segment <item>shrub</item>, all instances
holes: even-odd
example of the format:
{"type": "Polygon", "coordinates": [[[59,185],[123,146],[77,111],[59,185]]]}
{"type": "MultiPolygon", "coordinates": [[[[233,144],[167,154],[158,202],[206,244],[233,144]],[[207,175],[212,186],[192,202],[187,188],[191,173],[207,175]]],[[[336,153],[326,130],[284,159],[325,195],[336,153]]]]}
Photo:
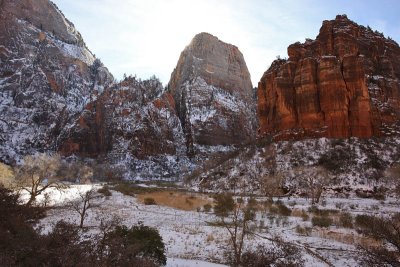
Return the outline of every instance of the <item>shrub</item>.
{"type": "Polygon", "coordinates": [[[353,218],[350,213],[342,213],[339,218],[339,223],[342,227],[349,228],[353,228],[353,218]]]}
{"type": "Polygon", "coordinates": [[[273,205],[271,207],[270,205],[269,212],[272,214],[278,214],[279,210],[277,206],[273,205]]]}
{"type": "Polygon", "coordinates": [[[308,213],[306,211],[302,210],[302,212],[301,216],[303,220],[304,221],[308,221],[309,217],[308,213]]]}
{"type": "Polygon", "coordinates": [[[243,253],[241,264],[240,266],[253,267],[276,266],[297,266],[299,267],[304,266],[304,261],[301,256],[301,252],[298,248],[293,245],[283,241],[278,238],[274,238],[273,245],[274,246],[270,247],[258,246],[256,250],[250,251],[243,253]]]}
{"type": "Polygon", "coordinates": [[[235,207],[235,203],[233,198],[231,194],[219,194],[214,197],[215,204],[214,209],[214,213],[218,216],[226,217],[234,208],[235,207]]]}
{"type": "Polygon", "coordinates": [[[126,265],[126,259],[141,258],[147,259],[153,262],[157,265],[165,265],[166,263],[165,246],[159,233],[156,229],[140,224],[133,226],[129,229],[125,226],[117,226],[114,231],[110,232],[107,236],[107,240],[106,242],[109,246],[109,251],[107,256],[113,260],[112,262],[114,266],[139,266],[137,265],[126,265]]]}
{"type": "Polygon", "coordinates": [[[212,208],[211,204],[205,204],[203,207],[204,212],[208,212],[206,213],[210,212],[211,208],[212,208]]]}
{"type": "Polygon", "coordinates": [[[147,205],[156,205],[156,200],[155,202],[154,198],[146,197],[148,198],[144,198],[144,204],[147,205]]]}
{"type": "Polygon", "coordinates": [[[107,197],[111,196],[112,194],[108,187],[109,186],[103,186],[103,187],[98,189],[98,193],[102,194],[107,197]]]}
{"type": "Polygon", "coordinates": [[[312,218],[312,222],[313,226],[326,227],[328,227],[332,225],[333,221],[329,216],[315,216],[312,218]]]}
{"type": "Polygon", "coordinates": [[[308,210],[309,212],[319,216],[329,216],[330,213],[333,212],[331,213],[337,212],[337,210],[321,209],[320,209],[316,206],[315,205],[311,206],[308,210]]]}
{"type": "Polygon", "coordinates": [[[308,227],[302,227],[299,225],[296,226],[296,231],[298,234],[306,236],[310,236],[311,234],[312,229],[308,227]]]}
{"type": "Polygon", "coordinates": [[[282,203],[282,204],[277,205],[278,211],[279,214],[283,216],[290,216],[292,211],[292,210],[282,203]]]}

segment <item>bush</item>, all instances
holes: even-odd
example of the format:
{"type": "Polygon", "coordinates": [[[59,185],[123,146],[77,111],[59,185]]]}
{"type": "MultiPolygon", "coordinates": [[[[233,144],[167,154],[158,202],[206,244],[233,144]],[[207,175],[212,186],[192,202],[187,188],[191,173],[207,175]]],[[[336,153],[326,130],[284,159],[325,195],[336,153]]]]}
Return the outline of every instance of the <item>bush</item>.
{"type": "Polygon", "coordinates": [[[241,266],[252,267],[279,266],[277,267],[290,266],[297,266],[299,267],[304,266],[304,261],[302,258],[300,249],[291,244],[285,242],[278,238],[274,238],[273,247],[258,246],[256,250],[244,252],[242,258],[241,266]]]}
{"type": "Polygon", "coordinates": [[[309,216],[306,211],[302,210],[302,212],[301,216],[303,220],[304,221],[308,221],[309,217],[309,216]]]}
{"type": "Polygon", "coordinates": [[[368,227],[371,223],[371,218],[373,217],[363,214],[359,215],[358,214],[355,218],[355,225],[360,228],[364,228],[368,227]]]}
{"type": "Polygon", "coordinates": [[[339,218],[339,223],[342,227],[349,228],[353,228],[353,218],[350,213],[342,213],[339,218]]]}
{"type": "Polygon", "coordinates": [[[273,205],[269,207],[269,212],[272,214],[278,214],[279,210],[277,206],[273,205]]]}
{"type": "Polygon", "coordinates": [[[315,205],[311,206],[308,210],[309,212],[319,216],[330,216],[328,215],[332,212],[333,213],[339,212],[337,210],[321,209],[320,209],[316,206],[315,205]]]}
{"type": "Polygon", "coordinates": [[[102,188],[98,189],[98,193],[102,194],[107,197],[111,196],[112,194],[108,187],[109,186],[103,186],[102,188]]]}
{"type": "Polygon", "coordinates": [[[204,212],[208,212],[206,213],[210,212],[212,206],[209,204],[205,204],[203,207],[204,212]]]}
{"type": "Polygon", "coordinates": [[[156,200],[155,202],[154,198],[146,197],[148,198],[144,198],[144,204],[147,205],[156,205],[156,200]]]}
{"type": "Polygon", "coordinates": [[[332,225],[333,221],[329,216],[315,216],[312,218],[312,222],[313,226],[326,227],[328,227],[332,225]]]}
{"type": "Polygon", "coordinates": [[[231,194],[219,194],[214,197],[215,204],[214,209],[214,213],[218,216],[226,217],[234,208],[235,207],[235,203],[233,198],[231,194]]]}
{"type": "Polygon", "coordinates": [[[107,236],[107,242],[109,246],[109,252],[108,257],[112,259],[113,266],[139,266],[137,265],[126,265],[126,260],[130,258],[141,258],[148,259],[158,265],[165,265],[166,263],[165,247],[161,237],[156,229],[140,224],[133,226],[129,229],[125,226],[117,226],[114,231],[110,232],[107,236]]]}
{"type": "Polygon", "coordinates": [[[283,216],[290,216],[292,211],[292,210],[282,203],[283,204],[279,204],[277,205],[278,211],[278,213],[283,216]]]}
{"type": "Polygon", "coordinates": [[[308,227],[302,227],[299,225],[296,226],[296,231],[298,234],[306,236],[310,236],[311,234],[312,229],[308,227]]]}

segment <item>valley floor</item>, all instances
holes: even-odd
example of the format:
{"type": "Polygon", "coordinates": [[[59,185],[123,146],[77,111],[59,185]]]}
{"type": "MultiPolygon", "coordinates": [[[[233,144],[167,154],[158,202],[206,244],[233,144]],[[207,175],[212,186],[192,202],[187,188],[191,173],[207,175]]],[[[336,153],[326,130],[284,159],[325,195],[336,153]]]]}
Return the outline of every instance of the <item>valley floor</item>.
{"type": "MultiPolygon", "coordinates": [[[[360,266],[357,260],[359,255],[354,244],[358,242],[369,242],[353,229],[340,227],[337,219],[344,211],[354,217],[360,214],[382,215],[400,211],[400,204],[393,199],[382,200],[351,198],[352,199],[330,198],[325,198],[319,208],[331,212],[333,219],[333,224],[326,228],[313,226],[310,219],[311,215],[309,200],[302,198],[280,198],[282,202],[293,211],[291,216],[282,216],[278,214],[272,214],[261,209],[257,213],[252,229],[254,234],[250,236],[246,244],[254,248],[259,244],[269,245],[268,237],[279,236],[300,248],[307,266],[360,266]]],[[[198,266],[211,267],[224,266],[211,263],[225,263],[224,255],[229,248],[227,230],[212,223],[219,219],[211,212],[178,209],[159,205],[144,205],[139,197],[128,196],[112,190],[112,195],[108,197],[103,197],[96,200],[98,207],[88,211],[88,216],[85,220],[85,234],[89,236],[99,231],[100,221],[108,220],[116,215],[124,225],[130,226],[142,222],[146,225],[157,228],[162,237],[167,249],[168,267],[198,266]]],[[[64,207],[65,203],[78,197],[78,192],[88,190],[92,187],[100,188],[100,185],[74,185],[63,192],[51,191],[50,196],[50,204],[55,208],[48,210],[48,216],[40,221],[38,227],[42,227],[42,232],[48,232],[57,221],[62,220],[78,224],[79,218],[77,213],[64,207]]],[[[200,196],[212,202],[210,196],[200,196]]],[[[261,203],[266,198],[256,198],[261,203]]]]}

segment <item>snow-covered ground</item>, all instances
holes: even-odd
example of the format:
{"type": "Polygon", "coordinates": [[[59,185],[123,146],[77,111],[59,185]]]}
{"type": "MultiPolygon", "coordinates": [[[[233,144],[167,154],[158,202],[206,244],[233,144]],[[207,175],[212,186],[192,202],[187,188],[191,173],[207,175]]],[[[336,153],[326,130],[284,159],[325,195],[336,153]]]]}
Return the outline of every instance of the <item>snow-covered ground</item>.
{"type": "MultiPolygon", "coordinates": [[[[218,219],[211,213],[192,211],[185,211],[157,205],[146,206],[139,202],[137,198],[124,195],[120,192],[112,191],[112,196],[99,198],[97,201],[98,207],[89,211],[84,224],[89,232],[95,233],[101,220],[117,216],[123,224],[130,226],[140,222],[157,229],[160,233],[166,246],[168,261],[167,267],[200,266],[218,267],[214,263],[225,263],[224,253],[229,249],[228,234],[223,227],[212,226],[208,223],[218,219]]],[[[252,228],[256,235],[250,237],[246,243],[248,248],[254,248],[259,244],[269,245],[267,238],[277,235],[300,248],[307,266],[360,266],[357,261],[358,253],[354,245],[355,241],[361,238],[354,229],[346,229],[334,225],[328,228],[312,227],[310,219],[304,221],[300,215],[285,217],[259,211],[252,228]],[[295,230],[299,227],[312,229],[306,235],[295,230]]],[[[354,215],[366,213],[384,216],[400,210],[399,202],[393,199],[388,199],[384,201],[354,198],[350,199],[332,198],[327,198],[319,208],[344,211],[354,215]]],[[[68,209],[62,207],[66,202],[79,196],[79,192],[83,192],[93,187],[100,188],[100,185],[73,185],[62,193],[55,191],[49,191],[50,200],[49,204],[57,207],[49,211],[47,217],[41,220],[39,224],[46,233],[57,221],[62,220],[78,224],[78,214],[68,209]]],[[[309,206],[309,201],[303,198],[284,198],[280,200],[294,211],[308,210],[309,206]]],[[[266,199],[258,198],[260,202],[266,199]]]]}

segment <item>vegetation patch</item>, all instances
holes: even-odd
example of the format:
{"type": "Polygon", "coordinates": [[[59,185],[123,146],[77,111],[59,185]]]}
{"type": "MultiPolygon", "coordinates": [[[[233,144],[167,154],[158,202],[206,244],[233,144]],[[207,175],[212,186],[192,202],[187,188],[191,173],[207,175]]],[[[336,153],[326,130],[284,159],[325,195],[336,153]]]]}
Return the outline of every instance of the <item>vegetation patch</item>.
{"type": "Polygon", "coordinates": [[[156,203],[159,205],[166,206],[178,209],[189,211],[193,210],[197,210],[197,208],[201,208],[208,204],[211,205],[212,201],[208,200],[206,196],[199,194],[189,193],[185,192],[169,191],[158,191],[152,192],[144,193],[137,195],[138,200],[143,203],[147,205],[154,205],[156,203]],[[154,204],[146,204],[146,201],[149,201],[151,198],[154,204]]]}
{"type": "Polygon", "coordinates": [[[142,187],[132,183],[119,183],[110,188],[116,191],[118,191],[125,195],[134,196],[135,196],[138,194],[143,194],[148,193],[161,191],[163,189],[152,187],[142,187]]]}
{"type": "Polygon", "coordinates": [[[327,216],[314,216],[312,219],[312,224],[313,226],[326,227],[324,228],[331,226],[333,222],[333,219],[331,217],[327,216]]]}

